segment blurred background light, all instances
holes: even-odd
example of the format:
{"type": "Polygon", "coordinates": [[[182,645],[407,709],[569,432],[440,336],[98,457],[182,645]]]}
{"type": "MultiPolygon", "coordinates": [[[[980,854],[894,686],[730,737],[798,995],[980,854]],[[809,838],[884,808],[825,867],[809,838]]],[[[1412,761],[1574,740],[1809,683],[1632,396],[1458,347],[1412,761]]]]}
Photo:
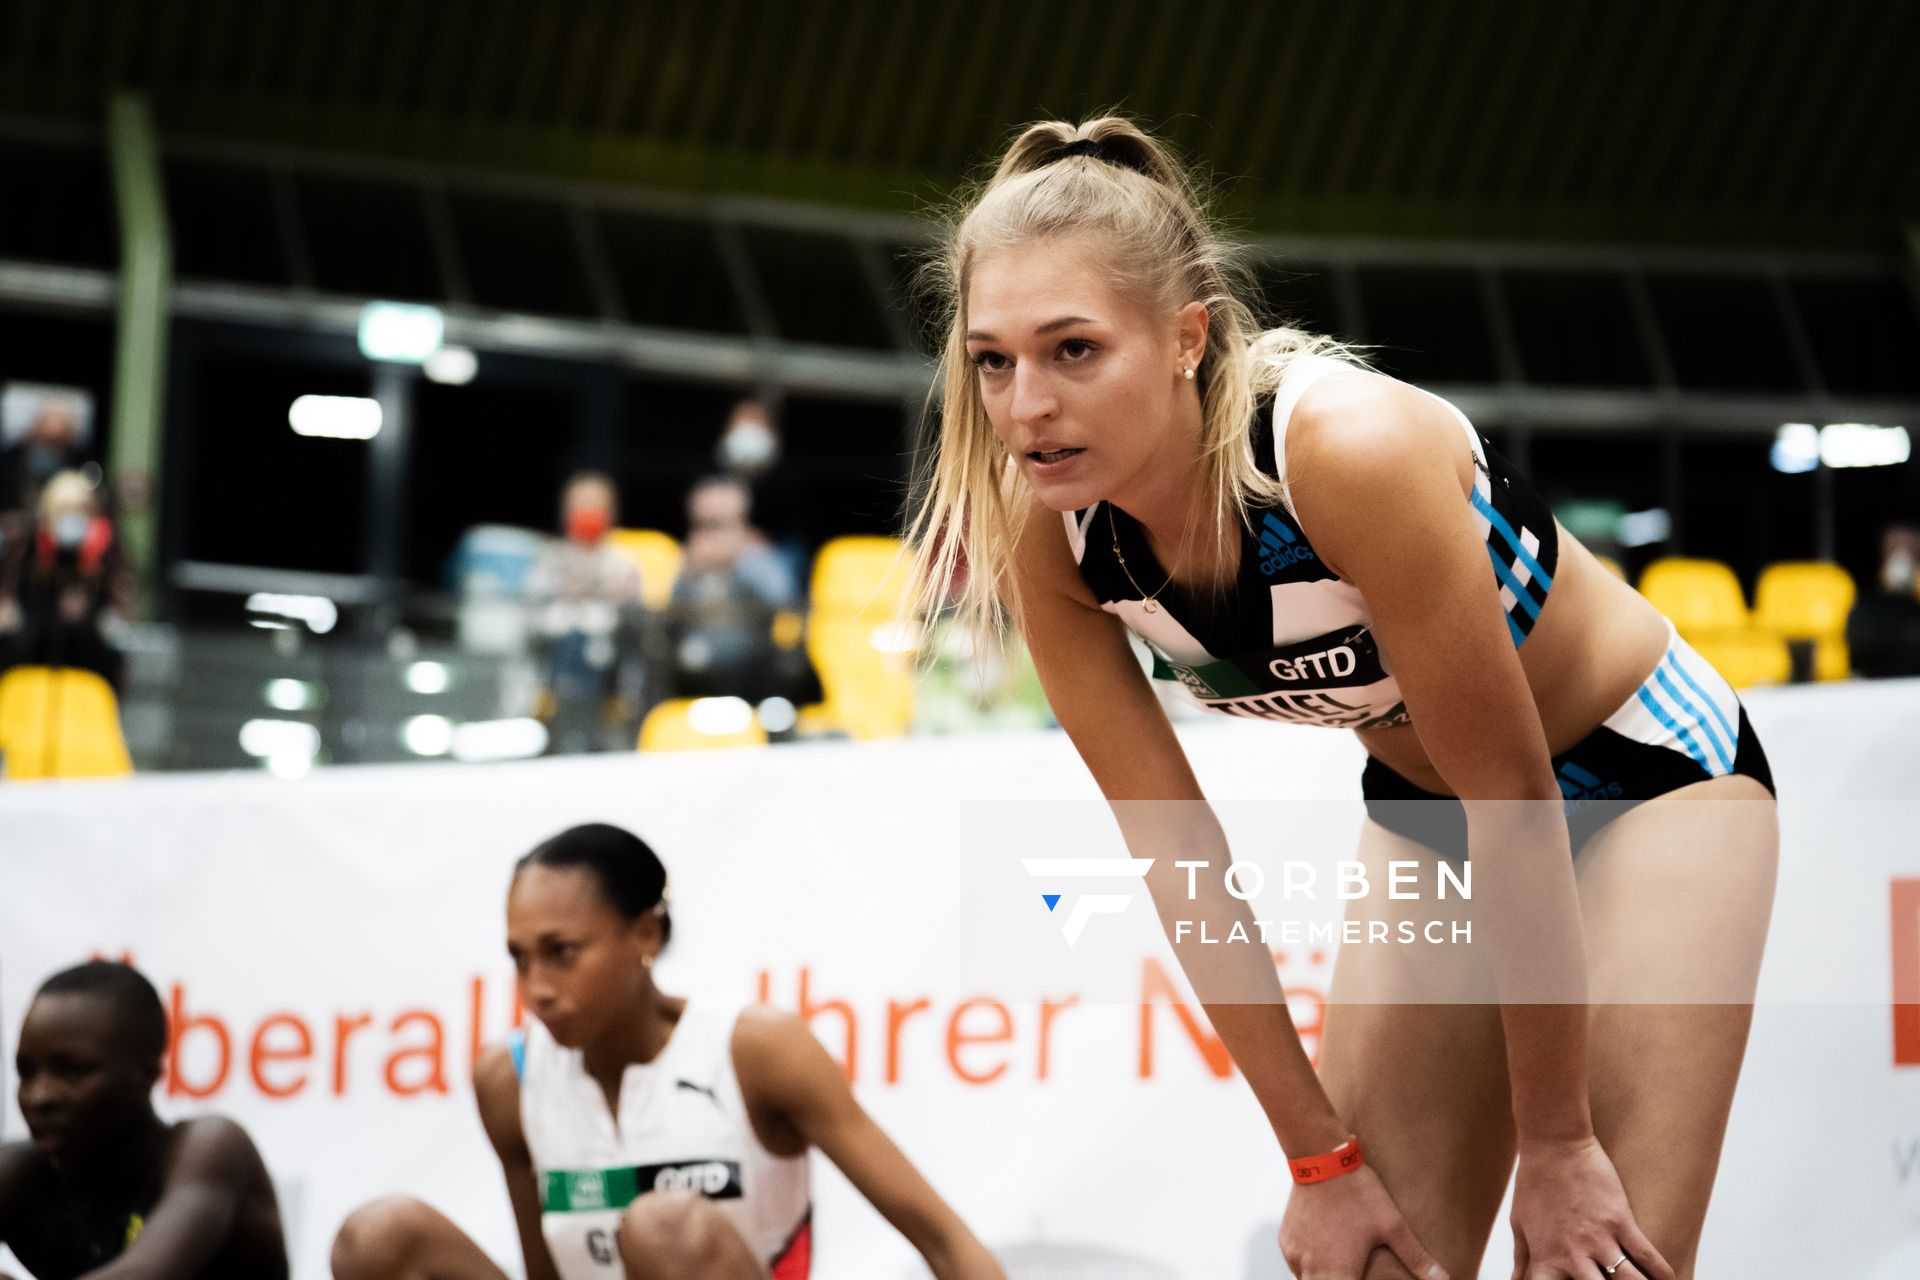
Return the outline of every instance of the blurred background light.
{"type": "Polygon", "coordinates": [[[345,440],[369,440],[378,435],[382,424],[382,411],[378,402],[370,398],[308,394],[296,397],[288,410],[288,421],[294,432],[302,437],[345,440]]]}
{"type": "Polygon", "coordinates": [[[418,364],[423,363],[441,348],[445,325],[444,315],[437,307],[377,301],[368,303],[361,310],[358,328],[358,349],[369,359],[418,364]]]}

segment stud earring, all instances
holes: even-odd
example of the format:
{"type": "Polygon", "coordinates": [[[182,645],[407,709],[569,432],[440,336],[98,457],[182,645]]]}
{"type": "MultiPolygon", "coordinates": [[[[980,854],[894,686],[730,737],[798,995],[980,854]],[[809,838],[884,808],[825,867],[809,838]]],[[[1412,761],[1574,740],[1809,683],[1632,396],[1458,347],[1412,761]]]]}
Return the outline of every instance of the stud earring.
{"type": "Polygon", "coordinates": [[[1184,370],[1185,379],[1190,381],[1195,378],[1195,369],[1188,365],[1184,370]]]}

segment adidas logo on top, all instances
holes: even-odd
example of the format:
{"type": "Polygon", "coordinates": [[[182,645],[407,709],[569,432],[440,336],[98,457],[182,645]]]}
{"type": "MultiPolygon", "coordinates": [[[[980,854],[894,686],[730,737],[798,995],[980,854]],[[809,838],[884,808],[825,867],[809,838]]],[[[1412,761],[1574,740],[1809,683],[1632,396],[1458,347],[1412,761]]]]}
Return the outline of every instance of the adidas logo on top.
{"type": "Polygon", "coordinates": [[[1288,565],[1307,560],[1318,560],[1311,547],[1300,542],[1296,534],[1269,511],[1263,515],[1259,539],[1262,550],[1260,565],[1263,575],[1272,576],[1288,565]]]}

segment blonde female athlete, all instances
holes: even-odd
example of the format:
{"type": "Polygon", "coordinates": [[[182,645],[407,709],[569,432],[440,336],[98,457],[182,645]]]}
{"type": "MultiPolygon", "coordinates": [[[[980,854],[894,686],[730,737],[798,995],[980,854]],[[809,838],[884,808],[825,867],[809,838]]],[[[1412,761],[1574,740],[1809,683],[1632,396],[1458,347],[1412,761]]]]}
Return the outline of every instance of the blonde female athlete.
{"type": "MultiPolygon", "coordinates": [[[[1157,859],[1147,881],[1161,913],[1193,911],[1176,857],[1228,865],[1225,841],[1126,635],[1135,632],[1182,697],[1219,713],[1355,729],[1367,752],[1362,862],[1470,857],[1492,986],[1472,1003],[1429,994],[1409,949],[1351,945],[1339,953],[1315,1076],[1262,947],[1222,988],[1220,949],[1181,960],[1289,1158],[1297,1181],[1280,1228],[1283,1254],[1304,1280],[1474,1277],[1511,1175],[1517,1278],[1666,1280],[1690,1275],[1744,1046],[1774,880],[1777,839],[1768,767],[1732,691],[1643,599],[1601,567],[1455,408],[1434,396],[1357,366],[1336,343],[1288,330],[1259,333],[1235,288],[1241,278],[1169,150],[1123,119],[1028,127],[956,225],[941,266],[952,304],[941,432],[912,531],[925,601],[940,601],[964,556],[963,614],[986,630],[1006,604],[1029,645],[1052,706],[1139,855],[1157,859]]],[[[1275,805],[1311,803],[1274,782],[1275,805]]],[[[1242,902],[1209,907],[1245,920],[1242,902]]]]}
{"type": "MultiPolygon", "coordinates": [[[[670,937],[665,868],[644,841],[619,827],[587,823],[545,842],[517,863],[508,900],[507,939],[533,1025],[480,1060],[474,1078],[482,1121],[502,1164],[529,1280],[808,1280],[813,1255],[808,1150],[816,1145],[917,1249],[940,1280],[1004,1280],[990,1254],[855,1101],[840,1070],[799,1019],[770,1010],[666,995],[652,984],[652,963],[670,937]]],[[[392,1198],[361,1207],[340,1228],[331,1258],[337,1280],[504,1280],[504,1273],[453,1223],[418,1200],[392,1198]]]]}

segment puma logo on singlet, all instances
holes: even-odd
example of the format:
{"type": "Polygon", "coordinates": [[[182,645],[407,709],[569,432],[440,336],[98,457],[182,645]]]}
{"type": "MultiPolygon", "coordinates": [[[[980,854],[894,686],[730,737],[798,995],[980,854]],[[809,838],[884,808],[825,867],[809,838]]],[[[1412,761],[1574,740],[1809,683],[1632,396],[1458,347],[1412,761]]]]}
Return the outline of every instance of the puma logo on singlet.
{"type": "Polygon", "coordinates": [[[718,1107],[719,1101],[716,1093],[710,1088],[686,1079],[677,1079],[675,1088],[692,1091],[704,1095],[718,1107]]]}

